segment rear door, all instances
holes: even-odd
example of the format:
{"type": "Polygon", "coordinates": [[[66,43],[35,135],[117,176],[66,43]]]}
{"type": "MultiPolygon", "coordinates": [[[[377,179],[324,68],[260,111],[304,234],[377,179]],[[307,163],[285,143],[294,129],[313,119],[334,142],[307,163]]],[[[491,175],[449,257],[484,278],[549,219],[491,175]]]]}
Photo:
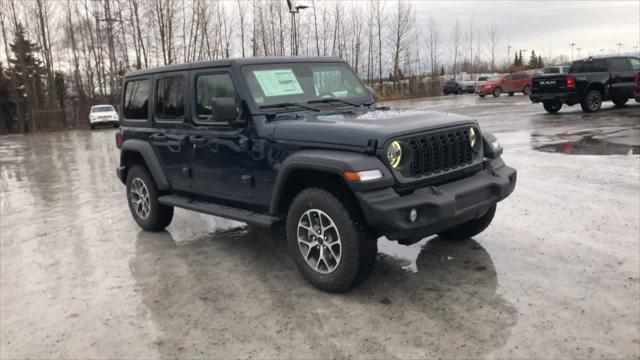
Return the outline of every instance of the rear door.
{"type": "Polygon", "coordinates": [[[632,98],[635,85],[635,79],[636,71],[633,71],[632,65],[629,58],[608,58],[611,80],[611,98],[632,98]]]}
{"type": "Polygon", "coordinates": [[[185,125],[186,111],[184,95],[187,89],[186,72],[175,72],[158,74],[154,76],[153,129],[149,139],[161,163],[172,189],[186,192],[191,191],[191,182],[189,170],[190,157],[191,151],[187,142],[187,129],[185,125]]]}
{"type": "Polygon", "coordinates": [[[507,75],[503,78],[502,91],[503,92],[513,92],[514,85],[514,75],[510,74],[512,75],[507,75]]]}

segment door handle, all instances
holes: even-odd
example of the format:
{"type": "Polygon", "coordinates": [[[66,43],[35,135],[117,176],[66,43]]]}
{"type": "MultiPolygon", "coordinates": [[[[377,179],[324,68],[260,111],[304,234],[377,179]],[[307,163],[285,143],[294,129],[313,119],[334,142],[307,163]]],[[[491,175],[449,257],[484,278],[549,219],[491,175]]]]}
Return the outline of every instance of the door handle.
{"type": "Polygon", "coordinates": [[[157,133],[150,136],[150,138],[151,140],[159,142],[164,142],[168,140],[168,138],[166,135],[162,134],[159,134],[157,133]]]}
{"type": "Polygon", "coordinates": [[[206,142],[206,138],[203,136],[190,136],[189,139],[190,142],[194,144],[202,144],[206,142]]]}

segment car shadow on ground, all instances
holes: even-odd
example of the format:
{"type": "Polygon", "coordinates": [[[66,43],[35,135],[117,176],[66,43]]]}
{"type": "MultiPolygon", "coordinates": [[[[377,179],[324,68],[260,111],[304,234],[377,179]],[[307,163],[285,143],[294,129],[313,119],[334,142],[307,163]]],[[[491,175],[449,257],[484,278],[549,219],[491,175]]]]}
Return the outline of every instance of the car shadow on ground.
{"type": "Polygon", "coordinates": [[[317,290],[304,281],[289,258],[282,230],[261,230],[251,227],[235,227],[200,235],[186,242],[175,242],[170,232],[150,233],[141,231],[137,236],[135,257],[131,260],[130,267],[150,319],[162,330],[159,338],[151,339],[164,357],[191,357],[215,354],[226,357],[293,357],[316,358],[338,357],[395,358],[443,356],[454,358],[477,358],[503,346],[518,318],[515,308],[497,293],[497,275],[489,253],[477,241],[449,242],[437,238],[408,247],[380,239],[384,253],[380,253],[375,269],[369,278],[346,294],[330,294],[317,290]]]}

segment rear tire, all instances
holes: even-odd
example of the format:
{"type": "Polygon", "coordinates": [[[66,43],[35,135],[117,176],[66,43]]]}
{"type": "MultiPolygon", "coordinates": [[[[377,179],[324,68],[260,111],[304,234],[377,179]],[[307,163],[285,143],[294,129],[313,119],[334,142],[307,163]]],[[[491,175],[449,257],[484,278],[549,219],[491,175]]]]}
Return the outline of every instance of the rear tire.
{"type": "Polygon", "coordinates": [[[588,113],[597,111],[601,108],[602,102],[602,94],[597,90],[589,90],[580,104],[583,111],[588,113]]]}
{"type": "Polygon", "coordinates": [[[377,255],[377,239],[372,238],[366,229],[362,229],[354,220],[354,216],[346,209],[350,208],[342,203],[331,193],[319,188],[308,188],[299,193],[292,202],[287,215],[286,228],[289,252],[302,276],[315,287],[328,292],[343,292],[348,290],[368,276],[373,268],[377,255]]]}
{"type": "Polygon", "coordinates": [[[530,85],[525,85],[523,89],[523,94],[525,95],[529,95],[530,93],[531,88],[530,85]]]}
{"type": "Polygon", "coordinates": [[[438,234],[441,237],[445,239],[459,241],[468,239],[482,232],[489,226],[493,219],[496,211],[496,205],[494,204],[486,213],[478,218],[471,220],[438,234]]]}
{"type": "Polygon", "coordinates": [[[618,107],[622,107],[627,103],[629,99],[625,97],[623,98],[618,97],[616,98],[612,98],[612,102],[618,107]]]}
{"type": "Polygon", "coordinates": [[[95,126],[94,125],[90,125],[91,130],[95,130],[95,126]]]}
{"type": "Polygon", "coordinates": [[[448,92],[446,91],[444,91],[442,92],[444,96],[447,96],[448,94],[448,92]]]}
{"type": "Polygon", "coordinates": [[[561,101],[546,101],[542,103],[544,108],[548,113],[556,113],[562,108],[563,104],[561,101]]]}
{"type": "Polygon", "coordinates": [[[460,89],[459,88],[456,92],[457,95],[459,95],[463,94],[463,91],[460,89]]]}
{"type": "Polygon", "coordinates": [[[493,90],[492,96],[493,95],[495,97],[500,97],[501,93],[501,88],[497,87],[493,90]]]}
{"type": "Polygon", "coordinates": [[[174,210],[172,206],[163,205],[158,202],[159,192],[153,179],[145,167],[141,165],[135,165],[128,171],[126,184],[127,194],[127,198],[130,210],[134,219],[142,229],[149,231],[160,231],[167,227],[172,221],[174,210]]]}

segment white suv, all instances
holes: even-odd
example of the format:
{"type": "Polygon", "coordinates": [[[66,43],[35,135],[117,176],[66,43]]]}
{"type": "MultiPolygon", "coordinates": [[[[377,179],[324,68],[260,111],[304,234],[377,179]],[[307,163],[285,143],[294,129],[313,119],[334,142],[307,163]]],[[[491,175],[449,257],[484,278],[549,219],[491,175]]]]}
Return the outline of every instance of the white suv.
{"type": "Polygon", "coordinates": [[[91,129],[95,129],[96,126],[106,125],[115,126],[119,126],[119,118],[118,114],[112,105],[94,105],[90,111],[89,118],[91,129]]]}

